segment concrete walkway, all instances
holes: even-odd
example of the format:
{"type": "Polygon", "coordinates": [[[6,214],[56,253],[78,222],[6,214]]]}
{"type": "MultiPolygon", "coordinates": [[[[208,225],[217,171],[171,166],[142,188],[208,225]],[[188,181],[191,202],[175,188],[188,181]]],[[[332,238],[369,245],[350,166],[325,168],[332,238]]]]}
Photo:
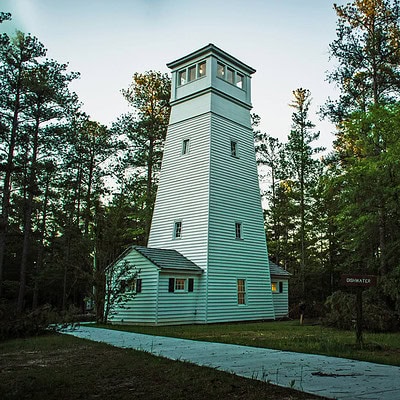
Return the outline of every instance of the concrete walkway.
{"type": "Polygon", "coordinates": [[[339,358],[235,345],[205,342],[174,338],[155,336],[95,328],[84,325],[75,329],[65,330],[61,333],[69,334],[77,337],[105,343],[118,347],[136,349],[174,360],[187,361],[202,366],[206,366],[232,373],[248,378],[253,378],[286,387],[291,387],[305,392],[336,399],[360,399],[393,400],[400,399],[400,367],[382,365],[339,358]]]}

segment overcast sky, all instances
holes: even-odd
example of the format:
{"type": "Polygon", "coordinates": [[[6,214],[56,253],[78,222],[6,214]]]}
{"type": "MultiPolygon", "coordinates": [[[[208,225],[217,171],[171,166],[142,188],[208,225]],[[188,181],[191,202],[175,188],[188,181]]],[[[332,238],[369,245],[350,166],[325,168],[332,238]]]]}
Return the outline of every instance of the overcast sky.
{"type": "MultiPolygon", "coordinates": [[[[329,62],[328,45],[335,39],[336,17],[332,0],[112,0],[1,0],[0,11],[12,13],[13,20],[0,25],[1,30],[12,34],[17,29],[35,36],[48,48],[48,57],[63,63],[68,62],[71,70],[81,72],[81,78],[71,86],[84,104],[83,109],[95,120],[108,125],[127,110],[127,104],[119,90],[128,87],[134,73],[155,70],[169,72],[166,64],[210,43],[214,44],[257,70],[252,79],[252,95],[253,111],[261,116],[261,129],[285,142],[290,129],[292,109],[288,106],[292,99],[292,91],[299,87],[308,88],[312,92],[313,106],[310,117],[321,134],[320,144],[330,147],[333,138],[331,125],[326,122],[321,122],[315,112],[326,100],[328,96],[337,97],[334,87],[326,82],[326,72],[334,67],[333,61],[329,62]]],[[[348,1],[335,1],[342,5],[348,1]]]]}

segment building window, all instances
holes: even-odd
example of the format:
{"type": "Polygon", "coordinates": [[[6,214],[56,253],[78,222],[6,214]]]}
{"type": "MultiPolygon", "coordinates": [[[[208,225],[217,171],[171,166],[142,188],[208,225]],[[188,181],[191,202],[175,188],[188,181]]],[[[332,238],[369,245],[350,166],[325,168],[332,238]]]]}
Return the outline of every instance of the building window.
{"type": "Polygon", "coordinates": [[[180,292],[185,291],[186,285],[186,279],[175,279],[175,291],[177,292],[182,291],[180,292]]]}
{"type": "Polygon", "coordinates": [[[243,305],[246,304],[246,290],[245,279],[238,279],[237,282],[238,303],[239,305],[243,305]]]}
{"type": "Polygon", "coordinates": [[[185,83],[191,82],[206,75],[206,61],[202,61],[198,63],[191,65],[177,72],[177,86],[181,86],[187,84],[185,83]]]}
{"type": "Polygon", "coordinates": [[[241,89],[245,88],[244,87],[244,76],[241,74],[237,73],[236,76],[236,86],[240,88],[241,89]]]}
{"type": "Polygon", "coordinates": [[[271,282],[271,288],[273,293],[283,293],[283,282],[271,282]]]}
{"type": "Polygon", "coordinates": [[[194,290],[194,279],[192,278],[187,279],[181,278],[169,278],[168,290],[170,293],[177,292],[193,292],[194,290]],[[187,286],[187,291],[186,289],[187,286]]]}
{"type": "Polygon", "coordinates": [[[178,86],[183,85],[186,83],[186,70],[183,70],[178,72],[178,86]]]}
{"type": "Polygon", "coordinates": [[[244,76],[243,74],[236,71],[232,68],[227,66],[221,62],[217,62],[217,77],[221,78],[234,85],[241,89],[244,89],[244,76]]]}
{"type": "Polygon", "coordinates": [[[225,76],[225,65],[219,62],[217,64],[217,77],[224,78],[225,76]]]}
{"type": "Polygon", "coordinates": [[[234,70],[228,67],[227,68],[227,72],[226,79],[228,82],[233,84],[234,82],[234,78],[235,74],[234,70]]]}
{"type": "Polygon", "coordinates": [[[182,155],[184,155],[188,153],[189,153],[189,139],[184,139],[182,143],[182,155]]]}
{"type": "Polygon", "coordinates": [[[181,238],[182,234],[182,221],[176,221],[174,224],[174,232],[173,236],[175,240],[176,239],[181,238]]]}
{"type": "Polygon", "coordinates": [[[130,278],[132,279],[125,280],[125,279],[120,281],[120,292],[123,293],[131,292],[136,293],[141,293],[142,289],[142,279],[140,278],[130,278]]]}
{"type": "Polygon", "coordinates": [[[206,75],[206,62],[204,61],[198,64],[198,78],[200,78],[206,75]]]}
{"type": "Polygon", "coordinates": [[[189,82],[195,80],[196,78],[196,65],[189,67],[188,70],[188,80],[189,82]]]}
{"type": "Polygon", "coordinates": [[[238,146],[236,141],[231,141],[230,146],[231,152],[231,156],[234,157],[238,157],[238,146]]]}
{"type": "Polygon", "coordinates": [[[238,239],[243,239],[242,228],[242,223],[240,222],[236,222],[235,225],[235,238],[238,239]]]}

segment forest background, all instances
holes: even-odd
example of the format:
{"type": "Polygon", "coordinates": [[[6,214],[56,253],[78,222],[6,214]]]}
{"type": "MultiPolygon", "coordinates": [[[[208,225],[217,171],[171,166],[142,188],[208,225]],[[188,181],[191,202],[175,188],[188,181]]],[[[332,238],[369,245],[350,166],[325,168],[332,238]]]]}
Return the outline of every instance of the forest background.
{"type": "MultiPolygon", "coordinates": [[[[170,77],[157,71],[135,72],[131,86],[121,92],[132,110],[122,115],[108,128],[92,120],[84,113],[78,96],[70,90],[70,83],[79,77],[79,73],[69,71],[67,65],[47,58],[45,49],[38,38],[18,31],[13,37],[3,33],[0,39],[0,175],[1,197],[0,236],[0,317],[13,319],[47,307],[60,312],[84,313],[87,304],[94,304],[97,319],[102,319],[106,268],[130,244],[146,245],[154,203],[169,115],[170,77]]],[[[259,167],[265,216],[265,224],[270,258],[290,272],[290,316],[296,316],[298,302],[305,300],[309,316],[324,317],[325,323],[344,328],[352,326],[354,317],[354,294],[339,285],[342,272],[378,275],[378,286],[365,291],[367,327],[374,330],[399,330],[400,293],[400,144],[398,137],[400,126],[400,13],[398,0],[357,0],[344,6],[334,5],[337,16],[336,38],[329,46],[334,66],[327,76],[328,81],[340,90],[338,100],[328,99],[319,112],[336,126],[336,135],[332,151],[327,154],[316,143],[320,134],[308,116],[313,95],[306,88],[293,88],[292,126],[285,143],[259,130],[260,117],[252,115],[256,156],[259,167]]],[[[4,24],[13,16],[3,11],[0,16],[4,24]]]]}

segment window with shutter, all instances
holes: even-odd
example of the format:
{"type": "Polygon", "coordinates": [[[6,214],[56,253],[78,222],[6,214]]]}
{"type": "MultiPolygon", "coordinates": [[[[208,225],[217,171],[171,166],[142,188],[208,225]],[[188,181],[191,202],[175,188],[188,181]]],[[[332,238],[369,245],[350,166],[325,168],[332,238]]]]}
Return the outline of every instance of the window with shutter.
{"type": "Polygon", "coordinates": [[[175,292],[184,292],[186,288],[186,279],[178,278],[180,279],[175,279],[175,292]]]}
{"type": "Polygon", "coordinates": [[[136,280],[136,293],[141,293],[142,289],[142,280],[143,279],[139,278],[137,279],[136,280]]]}
{"type": "Polygon", "coordinates": [[[170,292],[174,292],[175,288],[175,279],[173,278],[169,278],[169,286],[168,291],[170,292]]]}

